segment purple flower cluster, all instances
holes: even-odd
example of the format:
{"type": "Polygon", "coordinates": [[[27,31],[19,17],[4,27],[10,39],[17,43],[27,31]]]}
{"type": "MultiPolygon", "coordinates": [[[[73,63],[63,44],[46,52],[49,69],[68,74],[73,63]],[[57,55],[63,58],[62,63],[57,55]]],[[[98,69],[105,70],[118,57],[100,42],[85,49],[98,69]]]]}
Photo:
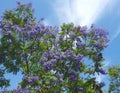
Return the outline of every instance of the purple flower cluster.
{"type": "Polygon", "coordinates": [[[70,35],[70,38],[74,39],[76,36],[74,33],[70,33],[69,37],[70,35]]]}
{"type": "Polygon", "coordinates": [[[99,72],[104,75],[108,74],[107,73],[106,71],[101,68],[100,70],[99,68],[99,72]]]}
{"type": "Polygon", "coordinates": [[[63,74],[62,74],[58,72],[57,74],[56,72],[56,76],[59,78],[63,78],[63,74]]]}
{"type": "Polygon", "coordinates": [[[4,77],[0,77],[0,82],[5,80],[5,78],[4,77]]]}
{"type": "Polygon", "coordinates": [[[70,75],[70,80],[75,81],[79,80],[78,79],[75,75],[70,75]]]}
{"type": "Polygon", "coordinates": [[[12,32],[11,31],[7,31],[7,35],[10,36],[12,35],[12,32]]]}
{"type": "Polygon", "coordinates": [[[22,80],[29,83],[33,83],[39,80],[39,77],[37,76],[28,77],[27,75],[23,75],[23,76],[22,80]]]}
{"type": "MultiPolygon", "coordinates": [[[[8,39],[12,36],[16,39],[12,41],[18,41],[20,42],[17,42],[21,45],[21,49],[17,49],[21,51],[14,50],[16,52],[21,55],[20,58],[24,63],[20,62],[20,66],[24,73],[28,73],[24,68],[26,67],[21,66],[25,64],[28,66],[30,73],[29,75],[24,75],[23,77],[23,81],[20,85],[25,84],[26,88],[22,89],[23,88],[19,87],[12,92],[15,93],[30,93],[29,89],[28,91],[28,86],[32,87],[33,85],[36,91],[43,87],[45,91],[45,89],[50,88],[58,87],[60,84],[61,89],[66,88],[66,86],[67,86],[71,88],[73,87],[69,86],[69,82],[73,82],[72,83],[74,87],[77,91],[83,92],[84,90],[82,87],[75,85],[75,81],[76,82],[82,79],[80,75],[83,74],[83,75],[87,73],[87,74],[91,75],[86,67],[90,68],[85,64],[84,65],[83,60],[86,56],[86,60],[89,56],[90,59],[94,59],[93,55],[97,59],[101,59],[100,61],[104,58],[100,55],[99,54],[97,58],[97,54],[99,52],[107,46],[109,40],[107,38],[108,33],[103,29],[99,28],[95,28],[93,25],[90,30],[90,32],[87,28],[87,26],[78,27],[70,26],[66,24],[65,27],[61,27],[63,31],[61,31],[59,35],[58,31],[59,33],[59,28],[57,27],[47,26],[40,23],[36,23],[34,18],[32,14],[32,7],[31,3],[27,4],[22,4],[19,2],[17,2],[18,6],[15,10],[10,13],[17,16],[20,10],[20,18],[15,16],[12,17],[17,21],[14,24],[14,20],[6,22],[0,21],[0,29],[2,33],[3,37],[5,35],[8,39]],[[38,69],[34,69],[31,65],[38,67],[38,69]],[[43,71],[45,73],[40,73],[39,77],[38,75],[39,71],[43,71]],[[29,67],[31,66],[32,70],[31,72],[29,67]],[[44,84],[46,88],[40,85],[44,84]],[[67,85],[65,86],[64,87],[64,83],[67,85]],[[50,75],[51,76],[46,76],[46,75],[50,75]],[[82,73],[85,72],[86,70],[86,73],[82,73]],[[20,21],[21,23],[18,22],[20,21]]],[[[94,70],[104,75],[108,73],[107,72],[101,68],[98,70],[94,70]]],[[[105,85],[102,81],[99,85],[101,88],[105,85]]],[[[11,47],[16,47],[17,45],[15,46],[16,42],[15,42],[13,46],[11,42],[11,47]]],[[[8,53],[7,53],[5,58],[9,57],[8,53]]],[[[0,81],[4,80],[0,77],[0,81]]],[[[5,16],[4,16],[3,20],[7,17],[5,16]]],[[[17,60],[17,56],[15,56],[16,58],[17,60]]],[[[13,57],[9,56],[14,59],[13,57]]],[[[97,61],[96,62],[95,64],[97,64],[97,61]]],[[[41,21],[43,20],[42,18],[41,21]]],[[[8,51],[9,53],[9,48],[8,51]]],[[[2,51],[1,49],[0,52],[2,51]]],[[[98,67],[99,69],[99,64],[98,67]]]]}
{"type": "Polygon", "coordinates": [[[54,65],[59,64],[61,65],[62,64],[57,62],[63,62],[64,65],[69,66],[70,66],[70,63],[72,62],[71,66],[72,65],[73,65],[73,69],[77,71],[81,70],[80,69],[80,67],[82,63],[81,59],[82,60],[84,56],[79,54],[77,55],[73,54],[73,51],[69,49],[64,52],[58,52],[54,53],[53,51],[48,51],[44,53],[40,60],[40,61],[43,65],[44,66],[44,70],[48,71],[49,70],[54,70],[58,68],[54,65]]]}
{"type": "Polygon", "coordinates": [[[80,28],[80,32],[81,32],[83,37],[86,37],[87,35],[87,26],[83,26],[80,28]]]}
{"type": "Polygon", "coordinates": [[[39,80],[39,77],[38,76],[35,76],[28,78],[28,82],[31,83],[33,83],[39,80]]]}
{"type": "Polygon", "coordinates": [[[79,62],[77,61],[81,61],[84,56],[79,54],[77,55],[73,55],[72,58],[73,60],[79,62]]]}
{"type": "Polygon", "coordinates": [[[100,88],[101,87],[104,87],[106,85],[104,84],[106,83],[103,82],[99,83],[100,88]]]}
{"type": "Polygon", "coordinates": [[[17,87],[17,89],[15,89],[14,88],[13,93],[30,93],[30,92],[28,88],[24,88],[24,89],[20,87],[17,87]]]}
{"type": "Polygon", "coordinates": [[[94,46],[101,49],[106,47],[107,46],[109,41],[107,37],[108,33],[105,29],[99,28],[95,28],[97,27],[92,26],[92,28],[91,28],[89,33],[93,40],[95,40],[94,46]]]}
{"type": "Polygon", "coordinates": [[[4,27],[3,26],[3,21],[0,20],[0,28],[4,27]]]}
{"type": "Polygon", "coordinates": [[[44,69],[47,70],[52,70],[53,69],[52,64],[51,62],[44,62],[43,66],[44,64],[44,69]]]}
{"type": "Polygon", "coordinates": [[[83,91],[83,88],[81,87],[77,87],[78,92],[79,91],[83,91]]]}

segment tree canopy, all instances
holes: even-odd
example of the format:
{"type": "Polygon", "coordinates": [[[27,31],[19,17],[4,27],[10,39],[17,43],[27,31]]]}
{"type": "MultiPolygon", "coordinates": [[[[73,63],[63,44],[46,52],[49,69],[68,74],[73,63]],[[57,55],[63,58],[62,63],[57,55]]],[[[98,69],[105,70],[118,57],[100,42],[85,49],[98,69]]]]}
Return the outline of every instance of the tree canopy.
{"type": "Polygon", "coordinates": [[[16,74],[21,71],[23,75],[22,81],[19,83],[17,88],[12,90],[11,89],[12,93],[30,93],[34,92],[39,93],[66,93],[64,92],[71,93],[102,93],[102,87],[106,84],[103,82],[97,82],[95,74],[101,75],[102,74],[104,75],[108,73],[103,69],[104,62],[103,64],[104,59],[102,51],[107,47],[109,41],[107,36],[108,32],[101,28],[98,28],[93,25],[89,28],[86,26],[76,26],[72,23],[67,24],[63,23],[61,27],[46,25],[42,24],[43,19],[37,21],[33,14],[33,9],[31,3],[27,4],[22,4],[19,2],[17,2],[17,8],[12,10],[8,10],[4,12],[2,19],[0,21],[0,30],[1,34],[0,43],[0,67],[1,65],[0,72],[0,88],[2,89],[8,87],[10,81],[4,78],[4,73],[11,73],[16,74]]]}
{"type": "Polygon", "coordinates": [[[118,65],[114,66],[109,67],[109,70],[108,68],[110,82],[109,87],[109,93],[114,92],[115,93],[119,93],[120,89],[120,66],[118,65]]]}

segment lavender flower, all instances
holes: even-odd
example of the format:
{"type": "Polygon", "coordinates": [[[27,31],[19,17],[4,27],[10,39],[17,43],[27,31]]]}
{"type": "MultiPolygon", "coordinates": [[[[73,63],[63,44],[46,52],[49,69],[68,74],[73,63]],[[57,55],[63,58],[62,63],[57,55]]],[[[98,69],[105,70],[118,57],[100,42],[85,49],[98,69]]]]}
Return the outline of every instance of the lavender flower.
{"type": "Polygon", "coordinates": [[[80,29],[80,31],[85,38],[87,35],[87,31],[86,33],[87,27],[88,26],[82,26],[80,29]]]}
{"type": "Polygon", "coordinates": [[[103,82],[99,83],[100,88],[101,87],[104,87],[106,85],[104,84],[106,83],[103,82]]]}
{"type": "Polygon", "coordinates": [[[30,3],[26,4],[27,9],[28,8],[31,8],[32,7],[32,3],[30,3]]]}
{"type": "Polygon", "coordinates": [[[87,26],[82,26],[80,29],[81,32],[83,32],[87,30],[87,26]]]}
{"type": "Polygon", "coordinates": [[[0,29],[3,25],[3,21],[0,20],[0,29]]]}
{"type": "Polygon", "coordinates": [[[39,90],[40,88],[40,86],[36,86],[35,89],[35,90],[39,90]]]}
{"type": "Polygon", "coordinates": [[[69,33],[71,34],[69,36],[73,39],[77,36],[73,33],[69,33]]]}
{"type": "Polygon", "coordinates": [[[12,35],[12,32],[11,31],[7,31],[7,35],[10,36],[12,35]]]}
{"type": "Polygon", "coordinates": [[[77,42],[81,42],[81,39],[82,38],[78,37],[76,38],[77,42]]]}
{"type": "Polygon", "coordinates": [[[45,57],[43,57],[39,60],[43,63],[46,62],[48,59],[45,57]]]}
{"type": "Polygon", "coordinates": [[[98,36],[102,37],[106,37],[107,34],[108,36],[108,32],[103,29],[99,28],[95,28],[95,32],[98,36]]]}
{"type": "Polygon", "coordinates": [[[58,61],[56,59],[52,59],[51,62],[53,64],[54,64],[58,61]]]}
{"type": "Polygon", "coordinates": [[[11,28],[12,27],[12,23],[10,21],[8,22],[7,22],[5,26],[8,28],[11,28]]]}
{"type": "Polygon", "coordinates": [[[81,47],[81,43],[79,42],[76,43],[77,48],[80,48],[81,47]]]}
{"type": "Polygon", "coordinates": [[[80,61],[83,57],[83,55],[73,55],[72,59],[75,61],[80,61]]]}
{"type": "Polygon", "coordinates": [[[79,80],[78,79],[75,75],[70,75],[70,80],[75,81],[79,80]]]}
{"type": "Polygon", "coordinates": [[[18,3],[16,4],[21,5],[21,2],[19,1],[16,2],[18,3]]]}
{"type": "Polygon", "coordinates": [[[15,29],[17,33],[19,33],[23,30],[20,29],[20,26],[19,28],[16,24],[14,27],[13,25],[13,29],[15,29]]]}
{"type": "Polygon", "coordinates": [[[100,70],[99,68],[99,72],[104,75],[108,73],[107,72],[101,68],[100,70]]]}
{"type": "Polygon", "coordinates": [[[78,92],[79,91],[83,91],[83,88],[81,87],[77,87],[78,92]]]}
{"type": "Polygon", "coordinates": [[[52,66],[51,62],[44,62],[44,66],[45,70],[52,70],[52,66]]]}
{"type": "Polygon", "coordinates": [[[67,56],[63,54],[61,55],[60,56],[61,61],[62,60],[66,60],[66,58],[68,55],[67,56]]]}
{"type": "Polygon", "coordinates": [[[63,74],[60,74],[59,72],[55,74],[57,75],[56,76],[60,78],[64,77],[63,76],[63,74]]]}
{"type": "Polygon", "coordinates": [[[23,75],[22,81],[23,79],[23,81],[27,80],[28,76],[27,75],[23,75]]]}
{"type": "Polygon", "coordinates": [[[32,76],[34,77],[30,77],[28,80],[29,83],[31,83],[35,82],[39,80],[39,77],[37,76],[32,76]]]}
{"type": "Polygon", "coordinates": [[[23,89],[19,87],[18,88],[13,90],[13,93],[30,93],[29,89],[25,88],[23,89]]]}
{"type": "Polygon", "coordinates": [[[70,56],[73,54],[73,51],[69,49],[67,51],[66,49],[65,55],[70,56]]]}
{"type": "Polygon", "coordinates": [[[98,40],[97,42],[95,42],[94,46],[100,48],[104,47],[103,46],[98,40]]]}
{"type": "Polygon", "coordinates": [[[43,17],[39,19],[42,21],[45,19],[43,17]]]}
{"type": "Polygon", "coordinates": [[[77,72],[73,71],[75,70],[69,69],[68,73],[71,74],[75,74],[77,72]]]}

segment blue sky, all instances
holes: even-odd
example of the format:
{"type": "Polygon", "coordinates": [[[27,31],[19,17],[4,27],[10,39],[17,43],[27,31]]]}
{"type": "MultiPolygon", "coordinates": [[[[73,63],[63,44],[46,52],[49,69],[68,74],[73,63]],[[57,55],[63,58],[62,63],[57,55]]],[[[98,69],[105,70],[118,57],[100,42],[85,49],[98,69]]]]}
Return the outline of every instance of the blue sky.
{"type": "MultiPolygon", "coordinates": [[[[35,15],[37,18],[37,20],[43,17],[45,18],[45,22],[43,23],[47,24],[59,26],[60,24],[64,22],[67,23],[72,22],[77,25],[84,25],[91,26],[89,25],[94,24],[98,27],[102,27],[108,30],[109,31],[109,35],[110,41],[109,46],[105,49],[104,54],[106,66],[107,67],[111,65],[118,64],[120,64],[119,62],[120,54],[120,16],[120,0],[20,0],[25,3],[27,2],[31,2],[32,3],[34,8],[35,8],[35,15]]],[[[0,15],[2,15],[2,14],[5,10],[15,8],[16,6],[16,0],[1,0],[0,7],[0,15]]],[[[12,78],[11,81],[12,88],[11,86],[10,89],[16,87],[19,80],[21,80],[21,77],[11,76],[13,75],[8,75],[5,77],[9,78],[9,76],[12,78]]],[[[103,80],[101,81],[107,80],[106,77],[102,76],[97,78],[99,79],[97,80],[103,80]]],[[[21,74],[17,75],[20,76],[20,75],[21,74]]]]}

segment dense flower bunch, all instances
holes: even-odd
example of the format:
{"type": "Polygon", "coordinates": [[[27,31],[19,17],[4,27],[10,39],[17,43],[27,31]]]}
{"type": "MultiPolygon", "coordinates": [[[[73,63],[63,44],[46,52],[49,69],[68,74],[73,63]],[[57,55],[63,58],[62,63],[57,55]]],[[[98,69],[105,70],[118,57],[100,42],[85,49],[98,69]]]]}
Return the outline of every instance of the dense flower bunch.
{"type": "Polygon", "coordinates": [[[109,41],[107,37],[108,33],[103,29],[97,28],[93,25],[88,29],[87,26],[75,26],[72,23],[68,24],[62,24],[61,28],[46,25],[42,24],[42,20],[41,18],[40,23],[36,21],[33,15],[34,8],[33,10],[30,4],[22,4],[18,1],[18,6],[16,9],[7,11],[5,12],[3,17],[0,21],[0,30],[1,34],[0,45],[0,65],[4,70],[3,74],[0,74],[0,86],[2,89],[2,86],[6,87],[9,85],[9,81],[5,80],[7,83],[2,82],[2,77],[4,77],[4,73],[6,72],[15,74],[20,71],[23,73],[23,79],[19,84],[18,88],[13,90],[13,93],[30,93],[34,92],[47,93],[62,93],[66,92],[75,93],[91,93],[100,92],[102,87],[105,85],[104,82],[99,83],[96,80],[95,74],[102,74],[104,75],[108,73],[102,68],[103,64],[102,62],[104,59],[102,55],[102,50],[107,47],[108,41],[109,41]],[[86,60],[91,60],[92,63],[86,62],[86,60]]]}

